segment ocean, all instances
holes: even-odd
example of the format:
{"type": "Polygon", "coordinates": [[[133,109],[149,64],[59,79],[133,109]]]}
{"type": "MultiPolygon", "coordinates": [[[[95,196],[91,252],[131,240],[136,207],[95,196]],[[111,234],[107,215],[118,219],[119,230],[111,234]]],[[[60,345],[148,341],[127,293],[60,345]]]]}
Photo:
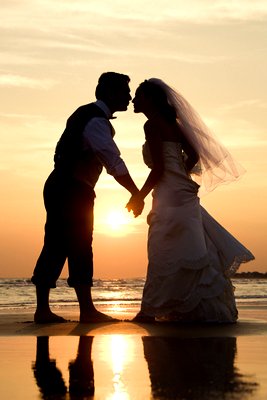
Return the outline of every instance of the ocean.
{"type": "MultiPolygon", "coordinates": [[[[126,309],[124,310],[134,309],[138,310],[142,295],[142,291],[145,280],[144,278],[136,278],[132,279],[98,279],[94,280],[94,286],[92,289],[92,294],[95,306],[104,310],[126,309]]],[[[36,302],[35,297],[35,288],[29,279],[2,278],[0,281],[0,312],[23,311],[30,311],[34,310],[36,302]]],[[[237,305],[248,306],[256,306],[258,307],[267,305],[267,279],[257,279],[235,278],[232,280],[235,287],[235,294],[237,305]]],[[[50,303],[53,308],[67,311],[74,308],[78,308],[77,300],[73,288],[69,288],[65,279],[59,279],[57,288],[51,290],[50,303]]]]}

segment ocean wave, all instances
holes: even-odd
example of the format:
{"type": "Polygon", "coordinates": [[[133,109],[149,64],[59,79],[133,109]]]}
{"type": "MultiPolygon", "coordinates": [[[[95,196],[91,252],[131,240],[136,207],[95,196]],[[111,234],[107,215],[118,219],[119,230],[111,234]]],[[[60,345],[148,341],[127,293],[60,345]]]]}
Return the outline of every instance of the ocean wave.
{"type": "MultiPolygon", "coordinates": [[[[145,280],[145,278],[140,278],[122,279],[95,279],[92,291],[92,295],[94,303],[102,306],[110,304],[130,306],[140,304],[145,280]]],[[[30,278],[5,278],[0,280],[0,309],[5,311],[13,309],[27,309],[34,308],[36,304],[35,286],[31,282],[30,278]]],[[[253,302],[264,305],[267,301],[267,279],[235,279],[234,284],[236,301],[242,305],[246,303],[250,304],[253,302]]],[[[56,289],[51,290],[50,298],[51,304],[56,307],[65,307],[78,306],[76,295],[74,290],[68,286],[66,279],[59,279],[58,284],[56,289]]]]}

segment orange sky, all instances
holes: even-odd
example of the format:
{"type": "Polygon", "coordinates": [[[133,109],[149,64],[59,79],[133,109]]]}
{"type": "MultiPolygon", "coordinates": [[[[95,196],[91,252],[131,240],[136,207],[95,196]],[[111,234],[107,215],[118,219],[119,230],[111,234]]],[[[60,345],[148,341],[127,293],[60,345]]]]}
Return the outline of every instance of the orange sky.
{"type": "MultiPolygon", "coordinates": [[[[186,1],[175,1],[168,5],[164,0],[149,2],[101,1],[39,0],[27,1],[5,0],[1,2],[0,99],[1,103],[0,116],[0,174],[1,178],[0,195],[1,217],[0,224],[1,254],[1,277],[30,277],[43,240],[43,227],[45,216],[42,199],[43,184],[53,165],[54,147],[64,128],[67,117],[80,105],[93,100],[96,82],[102,72],[110,70],[130,74],[132,94],[141,81],[150,77],[159,77],[178,90],[191,102],[209,126],[248,171],[240,181],[221,187],[202,199],[203,206],[223,225],[254,253],[256,260],[241,267],[240,271],[267,271],[265,256],[267,219],[266,215],[267,193],[267,136],[266,132],[267,84],[266,67],[267,51],[267,1],[186,1]]],[[[112,278],[144,276],[146,269],[146,216],[150,209],[151,199],[149,195],[143,215],[136,220],[132,217],[116,231],[109,221],[111,211],[123,210],[128,198],[128,193],[104,172],[96,188],[95,231],[94,243],[95,263],[95,276],[112,278]]],[[[149,171],[142,161],[141,151],[144,117],[134,114],[132,104],[126,113],[118,113],[114,123],[117,143],[132,175],[140,187],[149,171]]]]}

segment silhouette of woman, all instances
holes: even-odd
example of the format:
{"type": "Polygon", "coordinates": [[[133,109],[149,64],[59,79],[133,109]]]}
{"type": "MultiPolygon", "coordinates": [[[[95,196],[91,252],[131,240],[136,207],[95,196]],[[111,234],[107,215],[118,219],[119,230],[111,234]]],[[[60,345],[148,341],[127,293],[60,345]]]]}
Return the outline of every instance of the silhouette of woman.
{"type": "Polygon", "coordinates": [[[252,254],[214,219],[207,212],[199,203],[198,190],[209,191],[221,183],[238,178],[244,170],[233,159],[228,150],[216,140],[186,100],[161,80],[153,78],[140,84],[133,100],[135,113],[144,113],[148,119],[144,126],[146,142],[143,147],[144,162],[152,169],[140,192],[132,197],[127,206],[128,210],[132,210],[136,216],[140,214],[144,198],[153,190],[153,200],[152,209],[148,216],[149,231],[148,236],[148,268],[141,309],[134,321],[153,321],[154,319],[199,322],[234,323],[237,319],[237,312],[231,278],[241,263],[254,259],[252,254]],[[198,177],[198,183],[191,177],[198,177]]]}

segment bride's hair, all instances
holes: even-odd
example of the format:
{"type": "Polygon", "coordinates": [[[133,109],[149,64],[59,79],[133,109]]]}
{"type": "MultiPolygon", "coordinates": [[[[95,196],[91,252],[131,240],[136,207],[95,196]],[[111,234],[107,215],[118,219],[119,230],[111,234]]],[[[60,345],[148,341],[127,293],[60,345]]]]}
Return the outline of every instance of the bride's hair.
{"type": "Polygon", "coordinates": [[[167,121],[174,122],[176,121],[177,117],[175,108],[170,104],[169,104],[167,96],[164,90],[158,85],[148,80],[143,81],[137,89],[142,91],[146,97],[150,98],[150,100],[155,108],[167,121]]]}
{"type": "Polygon", "coordinates": [[[180,93],[176,91],[161,80],[156,78],[152,78],[140,84],[150,93],[154,93],[153,101],[158,101],[157,105],[160,107],[159,98],[164,104],[165,109],[175,113],[175,117],[180,126],[185,137],[199,156],[199,161],[196,168],[191,171],[196,180],[201,186],[201,192],[208,192],[216,188],[219,184],[235,180],[241,176],[245,171],[243,167],[237,162],[233,158],[229,151],[225,148],[208,128],[194,109],[184,97],[180,93]],[[167,101],[168,107],[166,106],[167,101]]]}

